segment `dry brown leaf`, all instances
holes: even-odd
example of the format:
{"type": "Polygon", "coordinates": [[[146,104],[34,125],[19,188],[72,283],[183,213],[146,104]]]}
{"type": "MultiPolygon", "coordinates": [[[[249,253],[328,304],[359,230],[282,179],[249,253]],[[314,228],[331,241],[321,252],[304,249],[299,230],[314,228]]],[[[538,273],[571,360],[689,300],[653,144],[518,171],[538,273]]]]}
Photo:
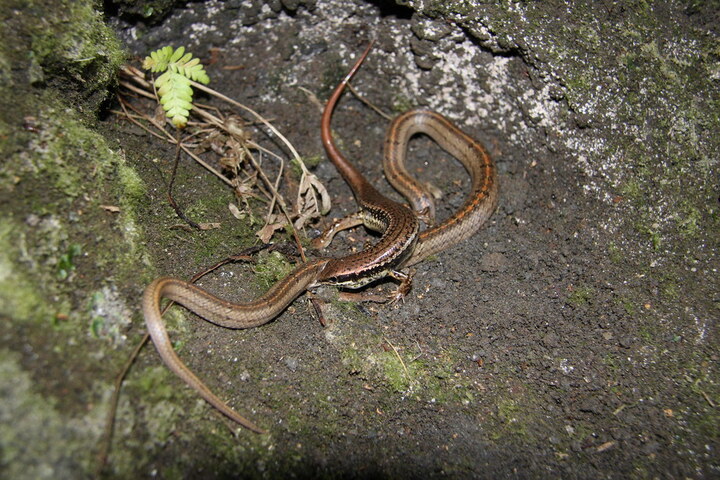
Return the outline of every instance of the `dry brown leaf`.
{"type": "Polygon", "coordinates": [[[250,141],[251,137],[250,133],[244,128],[246,123],[240,116],[236,115],[228,115],[223,123],[226,131],[233,136],[237,138],[240,142],[244,144],[250,141]]]}
{"type": "Polygon", "coordinates": [[[163,106],[158,103],[158,105],[155,109],[154,114],[151,118],[155,123],[157,125],[164,125],[165,122],[167,118],[166,115],[165,111],[163,108],[163,106]]]}
{"type": "Polygon", "coordinates": [[[233,203],[232,202],[228,204],[228,207],[231,213],[236,219],[240,220],[244,219],[246,215],[233,203]]]}
{"type": "Polygon", "coordinates": [[[111,213],[117,213],[121,211],[121,210],[119,207],[110,205],[100,205],[100,209],[101,208],[111,213]]]}
{"type": "Polygon", "coordinates": [[[283,229],[286,223],[284,222],[276,222],[274,223],[269,223],[257,232],[256,231],[256,236],[264,243],[268,243],[276,231],[283,229]]]}
{"type": "Polygon", "coordinates": [[[197,224],[200,228],[200,230],[207,230],[216,229],[220,228],[221,224],[222,223],[216,222],[204,222],[200,223],[197,224]]]}
{"type": "Polygon", "coordinates": [[[331,202],[330,197],[325,187],[315,175],[310,173],[305,173],[301,178],[298,194],[298,200],[296,205],[298,217],[294,223],[295,228],[300,229],[311,220],[318,218],[322,215],[326,214],[331,208],[331,202]]]}
{"type": "Polygon", "coordinates": [[[311,220],[318,217],[317,216],[312,214],[314,213],[309,211],[305,213],[298,216],[293,223],[294,228],[297,229],[301,229],[305,225],[311,220]]]}

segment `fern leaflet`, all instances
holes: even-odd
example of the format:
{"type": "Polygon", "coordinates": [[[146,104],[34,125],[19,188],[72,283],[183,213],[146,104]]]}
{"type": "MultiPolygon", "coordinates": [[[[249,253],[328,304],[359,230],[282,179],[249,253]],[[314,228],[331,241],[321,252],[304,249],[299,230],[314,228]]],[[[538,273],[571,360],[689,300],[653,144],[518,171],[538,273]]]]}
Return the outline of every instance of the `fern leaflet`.
{"type": "Polygon", "coordinates": [[[183,128],[187,123],[189,112],[193,107],[192,101],[193,91],[190,80],[205,84],[209,83],[209,78],[198,58],[193,59],[191,53],[185,53],[185,48],[181,46],[176,50],[170,46],[166,46],[158,50],[151,52],[150,56],[146,57],[143,63],[143,68],[156,72],[165,72],[154,81],[160,97],[160,102],[174,125],[179,128],[183,128]]]}

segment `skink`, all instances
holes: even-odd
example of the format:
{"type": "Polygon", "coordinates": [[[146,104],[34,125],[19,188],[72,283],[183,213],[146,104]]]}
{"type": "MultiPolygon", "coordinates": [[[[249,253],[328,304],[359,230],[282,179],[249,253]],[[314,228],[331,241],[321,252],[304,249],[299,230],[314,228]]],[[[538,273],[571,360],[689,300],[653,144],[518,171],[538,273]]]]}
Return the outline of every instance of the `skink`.
{"type": "Polygon", "coordinates": [[[425,188],[406,171],[405,160],[408,140],[417,133],[426,133],[465,166],[472,179],[471,191],[465,203],[458,212],[443,222],[420,231],[418,217],[409,208],[382,196],[338,150],[332,138],[330,126],[333,111],[347,84],[357,71],[371,49],[371,44],[336,88],[325,107],[321,124],[322,141],[329,157],[352,190],[361,209],[358,213],[336,221],[315,243],[316,247],[327,245],[337,231],[361,224],[382,233],[380,240],[370,248],[341,258],[321,258],[301,265],[256,300],[241,304],[225,301],[190,283],[175,278],[160,278],[151,283],[144,292],[142,308],[149,332],[164,363],[208,402],[235,422],[255,432],[265,431],[236,412],[209,390],[178,357],[173,348],[161,317],[160,306],[162,297],[177,302],[207,320],[223,327],[238,329],[259,326],[275,318],[300,294],[321,284],[327,284],[350,288],[358,288],[384,276],[391,276],[402,281],[393,299],[409,291],[409,278],[399,271],[472,235],[489,218],[497,203],[497,176],[494,164],[481,144],[465,134],[439,114],[425,110],[415,110],[399,116],[391,125],[385,143],[384,170],[392,185],[407,197],[418,214],[431,219],[434,215],[434,202],[425,188]]]}

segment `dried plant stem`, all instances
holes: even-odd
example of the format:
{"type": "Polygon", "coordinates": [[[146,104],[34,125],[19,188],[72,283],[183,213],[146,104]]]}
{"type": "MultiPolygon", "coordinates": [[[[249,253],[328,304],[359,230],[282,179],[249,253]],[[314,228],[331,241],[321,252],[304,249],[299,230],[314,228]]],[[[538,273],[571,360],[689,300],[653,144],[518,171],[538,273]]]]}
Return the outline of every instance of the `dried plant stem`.
{"type": "Polygon", "coordinates": [[[259,114],[252,109],[224,95],[197,82],[191,81],[191,85],[196,88],[225,101],[233,105],[246,111],[252,115],[274,133],[288,148],[295,159],[301,164],[304,170],[305,167],[298,152],[285,136],[280,133],[272,124],[259,114]]]}
{"type": "Polygon", "coordinates": [[[374,111],[379,115],[385,119],[391,122],[392,117],[384,112],[378,107],[372,103],[363,96],[350,84],[348,84],[347,87],[350,92],[363,103],[374,111]]]}
{"type": "MultiPolygon", "coordinates": [[[[212,107],[203,107],[195,104],[192,112],[202,118],[207,124],[223,131],[236,140],[242,147],[242,153],[249,161],[270,193],[268,196],[270,200],[265,227],[269,225],[272,212],[277,204],[285,218],[299,247],[303,261],[305,256],[294,224],[286,202],[278,191],[285,165],[281,157],[237,136],[236,132],[232,131],[222,118],[209,112],[212,107]],[[274,183],[269,179],[250,150],[249,146],[270,154],[280,162],[280,170],[277,178],[274,183]]],[[[316,178],[307,168],[297,151],[287,138],[265,118],[249,107],[200,83],[190,81],[192,86],[247,112],[266,127],[286,146],[302,171],[301,186],[298,192],[297,204],[314,209],[321,213],[320,207],[329,205],[326,191],[316,178]],[[318,192],[323,197],[321,202],[317,197],[318,192]]],[[[130,106],[138,114],[136,118],[128,113],[125,107],[128,103],[121,100],[126,117],[142,128],[156,136],[176,145],[196,161],[227,184],[235,188],[235,184],[204,161],[189,149],[185,142],[174,138],[159,121],[142,114],[130,106]],[[159,135],[142,124],[137,118],[143,118],[164,135],[159,135]]],[[[131,81],[122,81],[121,85],[130,91],[147,98],[158,100],[154,84],[144,79],[144,73],[133,67],[125,66],[122,71],[131,81]]],[[[300,225],[316,214],[311,209],[308,217],[308,210],[303,209],[298,221],[300,225]]]]}
{"type": "Polygon", "coordinates": [[[120,99],[120,103],[126,117],[133,123],[149,133],[172,144],[176,144],[186,153],[197,162],[224,182],[234,188],[232,181],[222,174],[189,149],[184,143],[180,142],[158,122],[154,119],[137,111],[133,106],[120,99]],[[136,120],[140,118],[150,123],[156,128],[164,134],[161,135],[136,120]],[[127,112],[126,107],[130,107],[137,115],[132,115],[127,112]]]}

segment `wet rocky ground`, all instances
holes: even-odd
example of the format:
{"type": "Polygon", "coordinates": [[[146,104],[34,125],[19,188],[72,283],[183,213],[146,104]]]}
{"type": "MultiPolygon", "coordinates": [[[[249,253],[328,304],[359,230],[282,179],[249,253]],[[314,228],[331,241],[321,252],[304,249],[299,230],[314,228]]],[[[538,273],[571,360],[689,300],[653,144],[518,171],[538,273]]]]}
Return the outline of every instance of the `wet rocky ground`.
{"type": "MultiPolygon", "coordinates": [[[[165,45],[183,45],[204,61],[213,88],[257,110],[283,132],[329,190],[333,203],[330,215],[302,232],[313,237],[331,218],[356,211],[351,192],[324,156],[319,134],[320,104],[372,38],[376,46],[352,84],[362,97],[390,115],[418,106],[436,109],[485,144],[500,170],[500,205],[486,226],[473,238],[418,265],[410,295],[398,305],[344,304],[326,290],[325,328],[303,297],[273,322],[244,332],[218,328],[176,306],[166,318],[179,355],[227,402],[271,433],[259,436],[230,424],[165,368],[150,342],[143,348],[123,383],[109,457],[101,477],[156,476],[162,478],[288,477],[415,478],[713,478],[719,475],[718,358],[718,125],[720,69],[715,7],[695,2],[596,2],[570,7],[559,2],[476,5],[472,2],[219,2],[184,3],[162,16],[139,19],[124,3],[108,9],[105,20],[137,66],[146,54],[165,45]]],[[[173,189],[175,199],[195,221],[220,223],[220,228],[204,231],[184,230],[166,198],[176,150],[119,116],[116,101],[95,104],[90,94],[48,98],[62,74],[46,75],[3,104],[7,159],[3,161],[0,276],[3,306],[0,312],[1,471],[10,478],[81,477],[94,473],[114,379],[146,330],[138,302],[146,284],[160,274],[185,278],[257,242],[258,224],[234,217],[227,204],[237,201],[231,189],[183,155],[173,189]],[[63,102],[95,106],[77,114],[63,102]]],[[[401,200],[384,179],[380,158],[387,121],[353,95],[343,97],[332,124],[341,149],[384,194],[401,200]]],[[[468,183],[463,167],[424,137],[410,144],[411,170],[443,192],[438,215],[447,217],[462,204],[468,183]]],[[[257,265],[229,265],[201,280],[202,287],[234,302],[255,297],[275,281],[276,258],[261,255],[257,265]]],[[[329,252],[340,256],[374,239],[360,229],[341,234],[329,252]]],[[[283,146],[263,129],[251,127],[253,139],[278,152],[283,146]]],[[[298,176],[287,175],[281,190],[292,199],[298,176]]],[[[278,167],[270,156],[262,161],[269,172],[278,167]]],[[[200,94],[197,99],[225,109],[222,105],[200,94]]],[[[38,11],[16,9],[30,18],[38,11]]]]}

